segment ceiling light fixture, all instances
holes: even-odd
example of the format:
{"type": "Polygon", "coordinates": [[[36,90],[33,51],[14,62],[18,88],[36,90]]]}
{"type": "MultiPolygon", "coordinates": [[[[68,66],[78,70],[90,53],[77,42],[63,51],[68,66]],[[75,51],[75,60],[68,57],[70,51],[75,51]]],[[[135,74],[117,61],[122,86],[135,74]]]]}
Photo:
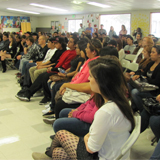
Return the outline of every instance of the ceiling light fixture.
{"type": "Polygon", "coordinates": [[[86,3],[92,5],[103,8],[107,8],[111,7],[111,6],[99,3],[95,2],[88,2],[86,3]]]}
{"type": "Polygon", "coordinates": [[[34,3],[30,3],[30,5],[44,8],[55,10],[59,11],[63,11],[66,12],[67,10],[53,7],[48,6],[34,3]]]}
{"type": "Polygon", "coordinates": [[[77,4],[81,4],[82,2],[81,1],[73,0],[72,3],[77,4]]]}
{"type": "Polygon", "coordinates": [[[15,11],[28,13],[35,14],[40,14],[40,13],[29,11],[22,10],[18,9],[11,8],[7,8],[8,10],[12,10],[15,11]]]}

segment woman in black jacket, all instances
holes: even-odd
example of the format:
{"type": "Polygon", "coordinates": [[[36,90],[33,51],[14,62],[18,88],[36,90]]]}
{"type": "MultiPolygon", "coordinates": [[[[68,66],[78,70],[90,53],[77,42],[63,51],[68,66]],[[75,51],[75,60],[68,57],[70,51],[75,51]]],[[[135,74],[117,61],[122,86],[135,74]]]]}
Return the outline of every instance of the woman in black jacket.
{"type": "Polygon", "coordinates": [[[6,66],[5,59],[8,58],[13,58],[17,51],[17,46],[16,41],[14,37],[15,36],[11,34],[10,36],[9,34],[9,43],[10,41],[8,49],[3,51],[2,50],[0,54],[2,63],[3,70],[3,73],[6,72],[6,66]]]}
{"type": "MultiPolygon", "coordinates": [[[[146,77],[148,83],[151,84],[158,86],[160,89],[160,46],[155,46],[152,48],[151,55],[151,60],[152,60],[147,66],[144,71],[142,75],[146,77]]],[[[159,89],[154,91],[146,92],[141,92],[136,89],[134,89],[131,91],[132,99],[132,107],[134,110],[136,109],[140,110],[140,113],[143,109],[143,105],[142,98],[155,96],[156,94],[157,96],[160,90],[159,89]]]]}

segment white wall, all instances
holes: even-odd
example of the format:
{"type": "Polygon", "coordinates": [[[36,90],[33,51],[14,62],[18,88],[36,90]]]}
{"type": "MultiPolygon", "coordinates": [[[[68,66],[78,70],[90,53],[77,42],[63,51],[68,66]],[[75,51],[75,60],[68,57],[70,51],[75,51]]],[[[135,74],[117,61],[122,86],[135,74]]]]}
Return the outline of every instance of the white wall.
{"type": "MultiPolygon", "coordinates": [[[[136,11],[129,11],[109,12],[99,13],[102,14],[117,14],[130,13],[131,15],[131,34],[137,27],[141,27],[144,36],[148,35],[150,32],[150,13],[155,12],[160,12],[160,10],[140,10],[136,11]]],[[[86,28],[87,26],[86,20],[87,16],[88,15],[83,15],[83,14],[81,15],[75,15],[75,17],[73,18],[72,15],[68,15],[52,16],[38,17],[37,27],[48,28],[46,27],[51,27],[51,21],[60,21],[60,23],[63,27],[66,21],[67,23],[68,19],[82,19],[83,19],[83,24],[86,28]],[[67,18],[67,20],[64,19],[67,18]]],[[[98,26],[100,22],[98,20],[97,24],[98,26]]]]}

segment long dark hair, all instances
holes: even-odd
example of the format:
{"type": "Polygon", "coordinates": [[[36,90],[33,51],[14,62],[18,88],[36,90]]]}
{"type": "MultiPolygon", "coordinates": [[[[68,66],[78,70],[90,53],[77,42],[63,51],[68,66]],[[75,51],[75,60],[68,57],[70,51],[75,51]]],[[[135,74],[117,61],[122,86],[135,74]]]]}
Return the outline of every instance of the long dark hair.
{"type": "MultiPolygon", "coordinates": [[[[127,90],[128,89],[127,84],[124,77],[122,69],[118,60],[115,56],[108,56],[104,57],[100,57],[97,59],[92,61],[88,64],[92,75],[95,79],[99,87],[101,94],[102,95],[108,99],[111,100],[116,103],[119,108],[125,117],[130,121],[132,126],[132,130],[134,129],[135,125],[135,123],[131,107],[129,104],[129,102],[126,96],[127,90]]],[[[96,103],[96,104],[99,108],[102,103],[100,98],[98,103],[96,103]],[[100,105],[98,104],[101,103],[100,105]]],[[[103,102],[104,104],[104,99],[103,102]]]]}
{"type": "Polygon", "coordinates": [[[88,40],[86,38],[82,38],[81,40],[77,42],[78,48],[79,46],[80,51],[83,51],[85,55],[85,59],[89,59],[88,58],[86,54],[86,50],[85,50],[87,46],[88,40]]]}
{"type": "Polygon", "coordinates": [[[101,44],[100,40],[96,39],[93,39],[89,42],[87,42],[91,45],[89,47],[92,52],[95,51],[96,52],[96,56],[98,56],[101,49],[102,48],[102,44],[101,44]]]}

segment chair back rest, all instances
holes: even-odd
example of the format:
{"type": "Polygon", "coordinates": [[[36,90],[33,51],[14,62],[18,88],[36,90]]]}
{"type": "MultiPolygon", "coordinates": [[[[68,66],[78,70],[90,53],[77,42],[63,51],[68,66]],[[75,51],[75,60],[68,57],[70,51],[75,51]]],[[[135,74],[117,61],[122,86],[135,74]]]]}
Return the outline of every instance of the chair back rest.
{"type": "Polygon", "coordinates": [[[123,68],[127,68],[130,62],[128,60],[122,59],[121,62],[121,64],[123,68]]]}
{"type": "Polygon", "coordinates": [[[141,122],[141,118],[139,114],[137,112],[134,117],[135,121],[135,127],[128,139],[125,143],[121,148],[121,150],[120,148],[121,152],[120,154],[116,159],[116,160],[120,160],[131,148],[138,138],[140,134],[141,122]]]}
{"type": "Polygon", "coordinates": [[[130,70],[135,72],[136,71],[138,70],[139,65],[136,63],[131,63],[128,65],[128,69],[130,69],[130,70]]]}
{"type": "Polygon", "coordinates": [[[125,56],[126,61],[127,60],[133,61],[135,59],[136,55],[128,54],[125,56]]]}

